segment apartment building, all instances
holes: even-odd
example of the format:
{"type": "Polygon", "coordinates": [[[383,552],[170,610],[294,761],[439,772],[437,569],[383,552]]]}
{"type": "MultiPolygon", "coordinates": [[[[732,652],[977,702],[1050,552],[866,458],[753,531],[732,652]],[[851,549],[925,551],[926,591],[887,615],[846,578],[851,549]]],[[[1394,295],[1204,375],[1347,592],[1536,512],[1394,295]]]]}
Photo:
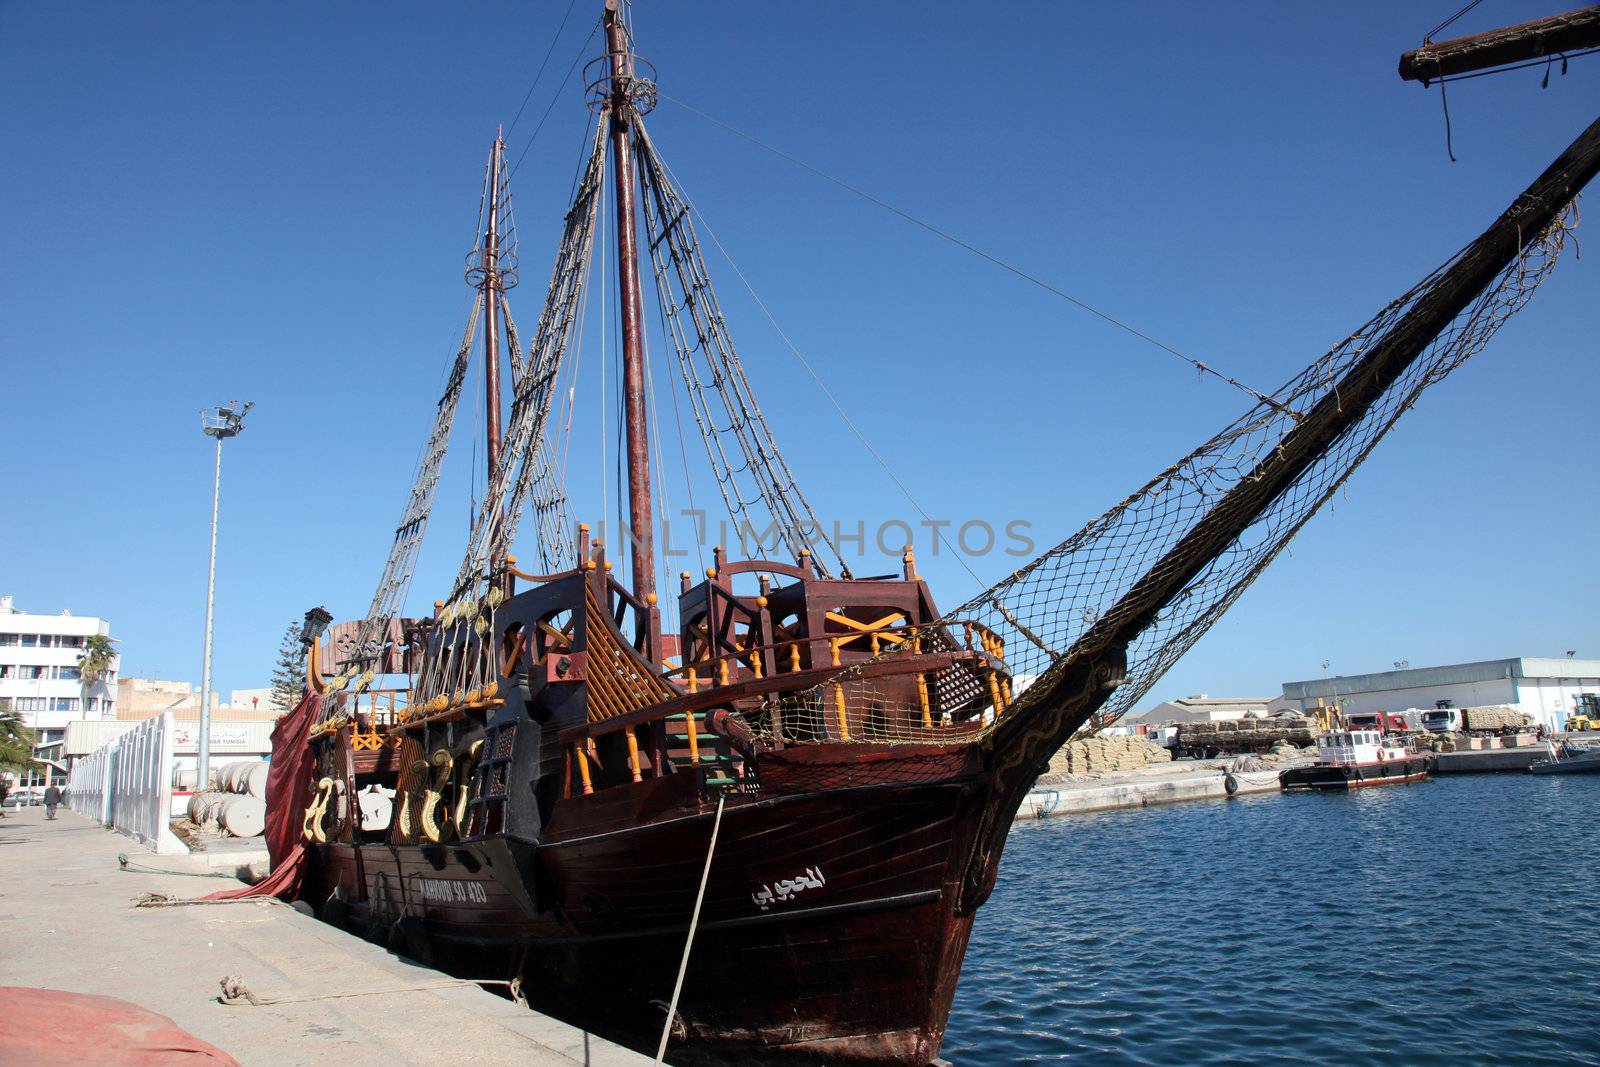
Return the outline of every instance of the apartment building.
{"type": "MultiPolygon", "coordinates": [[[[108,621],[99,617],[74,615],[66,611],[53,615],[35,614],[16,609],[11,596],[0,596],[0,702],[8,703],[35,732],[38,745],[57,745],[64,740],[67,723],[74,720],[114,719],[119,657],[114,657],[109,672],[84,692],[77,662],[88,637],[98,634],[110,637],[108,621]]],[[[46,748],[45,756],[55,750],[46,748]]]]}

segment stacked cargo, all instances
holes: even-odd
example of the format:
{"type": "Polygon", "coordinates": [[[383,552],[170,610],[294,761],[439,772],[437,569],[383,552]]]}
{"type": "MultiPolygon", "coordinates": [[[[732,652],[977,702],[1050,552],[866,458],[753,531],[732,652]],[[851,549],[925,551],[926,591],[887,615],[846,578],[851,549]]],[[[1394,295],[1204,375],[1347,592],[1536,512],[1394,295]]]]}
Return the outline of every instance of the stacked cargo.
{"type": "Polygon", "coordinates": [[[1205,721],[1181,724],[1178,733],[1178,749],[1190,752],[1265,752],[1278,745],[1307,746],[1315,740],[1315,722],[1309,718],[1298,716],[1282,716],[1267,719],[1245,718],[1234,720],[1205,721]]]}
{"type": "MultiPolygon", "coordinates": [[[[213,775],[217,788],[196,793],[188,801],[187,812],[190,820],[198,826],[219,829],[237,837],[249,837],[262,835],[265,823],[265,794],[268,766],[264,761],[239,761],[222,765],[213,775]]],[[[175,784],[182,785],[193,780],[193,772],[180,770],[174,774],[175,784]]]]}
{"type": "Polygon", "coordinates": [[[1508,706],[1494,706],[1460,708],[1463,727],[1468,733],[1494,732],[1524,729],[1529,723],[1529,718],[1524,712],[1508,706]]]}
{"type": "Polygon", "coordinates": [[[1137,770],[1151,763],[1171,761],[1171,754],[1167,749],[1135,734],[1116,736],[1098,736],[1069,742],[1052,757],[1049,766],[1049,773],[1072,774],[1102,773],[1137,770]]]}

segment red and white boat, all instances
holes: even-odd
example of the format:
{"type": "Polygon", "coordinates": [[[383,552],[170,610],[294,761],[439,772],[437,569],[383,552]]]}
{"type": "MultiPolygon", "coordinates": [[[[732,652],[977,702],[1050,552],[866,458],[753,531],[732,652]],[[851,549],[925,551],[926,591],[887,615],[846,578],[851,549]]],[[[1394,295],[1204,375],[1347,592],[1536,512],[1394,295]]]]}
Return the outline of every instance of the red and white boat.
{"type": "Polygon", "coordinates": [[[1429,757],[1388,742],[1378,730],[1357,730],[1331,731],[1318,739],[1318,759],[1314,765],[1286,770],[1280,774],[1280,783],[1285,790],[1298,789],[1348,790],[1360,787],[1418,781],[1427,777],[1430,765],[1429,757]]]}

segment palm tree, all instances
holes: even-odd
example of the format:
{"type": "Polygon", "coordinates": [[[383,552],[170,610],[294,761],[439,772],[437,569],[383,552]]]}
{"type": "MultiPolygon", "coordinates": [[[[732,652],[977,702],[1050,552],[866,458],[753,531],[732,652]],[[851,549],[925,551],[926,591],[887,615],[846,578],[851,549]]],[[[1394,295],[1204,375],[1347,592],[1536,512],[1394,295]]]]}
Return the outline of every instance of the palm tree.
{"type": "Polygon", "coordinates": [[[32,766],[34,739],[33,731],[27,727],[20,713],[13,709],[11,700],[0,701],[0,769],[12,769],[20,772],[29,770],[32,766]]]}
{"type": "Polygon", "coordinates": [[[78,659],[81,705],[81,711],[84,718],[88,718],[89,701],[88,692],[94,684],[104,678],[111,668],[116,654],[108,637],[100,634],[87,636],[78,659]]]}

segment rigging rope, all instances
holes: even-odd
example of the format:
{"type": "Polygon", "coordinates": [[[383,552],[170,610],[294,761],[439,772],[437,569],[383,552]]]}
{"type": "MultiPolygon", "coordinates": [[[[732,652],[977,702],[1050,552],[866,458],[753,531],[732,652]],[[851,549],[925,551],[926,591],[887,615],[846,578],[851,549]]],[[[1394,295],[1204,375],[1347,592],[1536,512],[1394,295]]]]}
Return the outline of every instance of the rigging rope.
{"type": "Polygon", "coordinates": [[[467,324],[436,410],[434,422],[402,513],[385,567],[355,644],[357,654],[376,668],[392,623],[402,608],[431,512],[441,468],[472,353],[484,302],[481,292],[475,296],[467,324]]]}
{"type": "Polygon", "coordinates": [[[577,0],[569,0],[569,4],[557,29],[552,36],[550,44],[530,85],[513,119],[506,129],[506,136],[510,136],[519,121],[544,73],[555,48],[576,5],[577,0]]]}
{"type": "MultiPolygon", "coordinates": [[[[786,740],[814,740],[791,727],[814,723],[834,704],[873,709],[870,721],[850,724],[853,741],[926,743],[942,739],[929,716],[949,716],[952,741],[1001,728],[1048,732],[1052,706],[1029,698],[1028,685],[1045,674],[1058,681],[1067,666],[1114,654],[1126,657],[1118,674],[1101,678],[1109,692],[1091,720],[1100,728],[1117,720],[1197,641],[1343,484],[1420,395],[1481,350],[1554,269],[1576,221],[1570,198],[1547,226],[1528,235],[1519,252],[1441,327],[1436,319],[1458,296],[1440,297],[1435,288],[1447,277],[1467,277],[1493,256],[1478,245],[1515,227],[1497,228],[1455,256],[1279,389],[1272,404],[1255,404],[1225,429],[1069,538],[918,634],[922,652],[957,651],[978,634],[984,654],[1002,661],[1016,693],[1005,692],[985,660],[968,660],[925,675],[933,699],[922,706],[903,678],[853,667],[755,717],[769,734],[778,722],[786,740]]],[[[884,655],[904,654],[915,644],[908,639],[884,655]]],[[[1052,684],[1039,686],[1046,699],[1060,696],[1052,684]]]]}
{"type": "Polygon", "coordinates": [[[1423,39],[1425,43],[1431,42],[1436,35],[1481,4],[1484,0],[1472,0],[1425,34],[1423,39]]]}
{"type": "Polygon", "coordinates": [[[1244,393],[1259,403],[1274,404],[1273,398],[1198,359],[1187,354],[1097,307],[1069,294],[1034,274],[972,244],[967,241],[873,195],[670,95],[660,94],[662,98],[774,155],[819,177],[860,198],[1002,269],[1060,299],[1154,346],[1188,364],[1203,376],[1210,376],[1244,393]]]}
{"type": "MultiPolygon", "coordinates": [[[[693,486],[693,478],[690,472],[686,441],[676,382],[669,375],[668,390],[674,410],[674,424],[685,481],[685,488],[691,514],[698,513],[693,486]]],[[[705,570],[704,550],[704,539],[697,531],[694,541],[699,573],[705,570]]],[[[659,298],[656,303],[662,337],[668,336],[665,314],[665,301],[659,298]]]]}
{"type": "MultiPolygon", "coordinates": [[[[555,468],[549,444],[549,436],[547,432],[538,437],[532,462],[524,463],[513,496],[530,500],[535,520],[535,544],[543,572],[551,573],[577,564],[572,522],[568,509],[568,499],[563,479],[555,468]]],[[[513,390],[537,387],[527,379],[530,368],[522,356],[519,337],[508,300],[502,291],[500,301],[506,325],[509,351],[513,374],[513,390]]]]}
{"type": "Polygon", "coordinates": [[[600,28],[602,22],[597,19],[589,34],[581,44],[577,54],[557,88],[539,122],[508,174],[508,179],[515,175],[560,98],[560,92],[570,81],[573,74],[588,53],[589,44],[600,28]]]}
{"type": "MultiPolygon", "coordinates": [[[[820,523],[778,447],[731,338],[699,246],[689,208],[661,162],[643,122],[635,119],[638,166],[647,201],[645,219],[655,282],[692,409],[701,432],[719,489],[741,538],[747,532],[762,543],[770,532],[798,559],[818,545],[825,546],[844,573],[850,571],[820,523]],[[771,521],[765,530],[756,531],[752,509],[759,504],[771,521]],[[736,462],[731,453],[736,450],[743,462],[736,462]]],[[[830,573],[826,563],[812,555],[823,575],[830,573]]]]}
{"type": "Polygon", "coordinates": [[[705,229],[708,237],[785,345],[818,387],[841,420],[896,486],[904,497],[923,518],[937,539],[961,565],[980,587],[983,582],[967,563],[963,553],[956,550],[943,533],[944,523],[936,522],[883,456],[846,412],[824,379],[788,335],[743,271],[720,240],[714,229],[696,204],[683,189],[674,172],[663,162],[663,166],[694,217],[705,229]]]}
{"type": "Polygon", "coordinates": [[[542,440],[554,398],[554,388],[566,350],[570,344],[594,234],[594,224],[605,155],[603,119],[596,123],[592,151],[578,195],[569,210],[547,292],[547,299],[528,352],[525,372],[517,383],[500,463],[486,492],[472,540],[449,598],[453,601],[467,595],[474,583],[486,576],[491,560],[503,558],[511,546],[540,458],[542,440]]]}

